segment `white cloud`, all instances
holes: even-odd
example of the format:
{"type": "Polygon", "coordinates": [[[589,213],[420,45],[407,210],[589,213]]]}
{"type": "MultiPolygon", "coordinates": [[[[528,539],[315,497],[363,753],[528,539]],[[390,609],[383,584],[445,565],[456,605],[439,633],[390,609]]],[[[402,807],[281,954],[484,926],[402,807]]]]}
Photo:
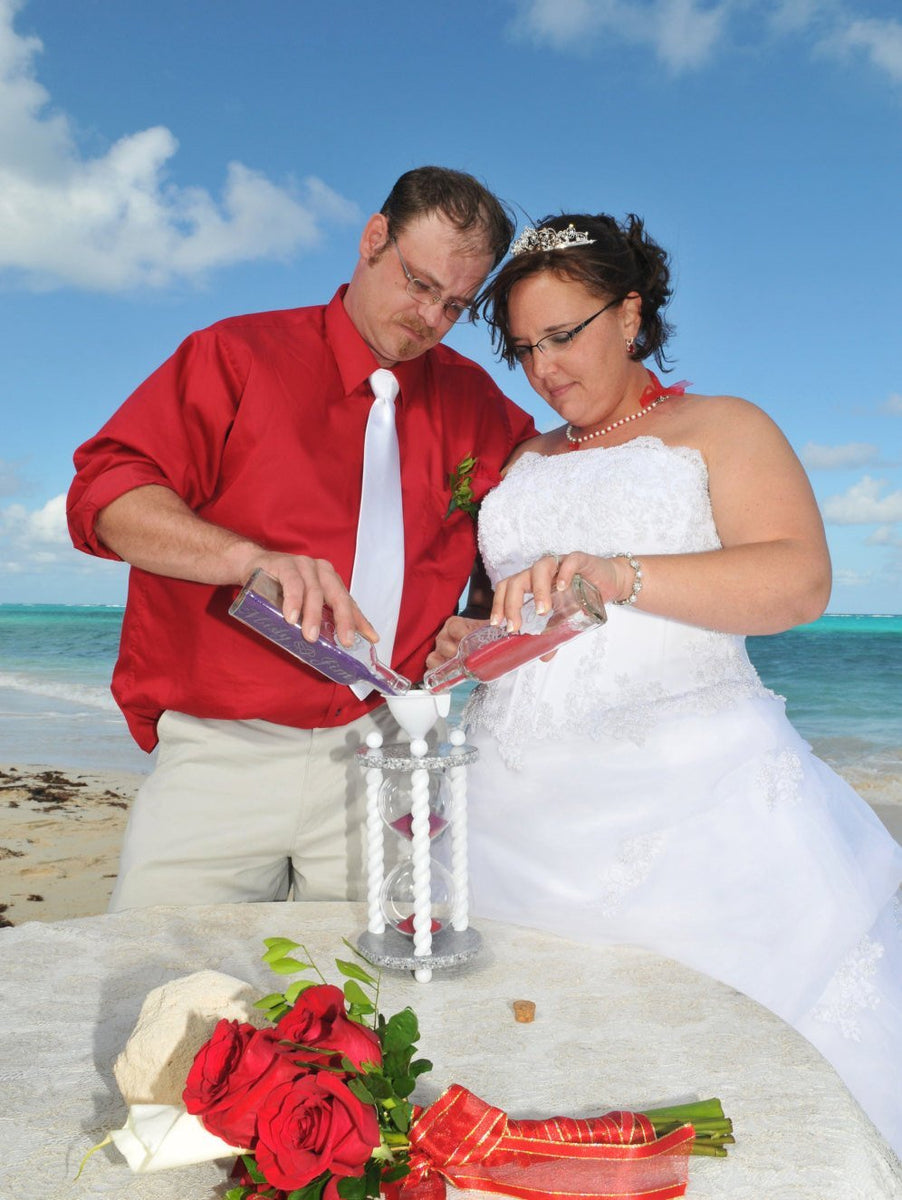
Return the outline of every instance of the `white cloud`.
{"type": "Polygon", "coordinates": [[[521,0],[518,17],[512,26],[515,34],[560,50],[587,48],[587,39],[602,37],[650,46],[662,62],[675,71],[698,66],[708,60],[723,31],[730,3],[703,5],[696,0],[653,0],[641,4],[632,0],[521,0]]]}
{"type": "Polygon", "coordinates": [[[892,393],[881,409],[881,411],[891,415],[902,415],[902,393],[892,393]]]}
{"type": "Polygon", "coordinates": [[[800,457],[807,468],[814,469],[857,468],[879,462],[880,452],[877,446],[865,443],[849,443],[845,445],[833,446],[821,445],[809,442],[802,449],[800,457]]]}
{"type": "Polygon", "coordinates": [[[860,588],[873,586],[873,576],[870,572],[865,573],[849,568],[838,567],[833,570],[833,582],[834,588],[860,588]]]}
{"type": "Polygon", "coordinates": [[[559,50],[579,45],[586,36],[616,25],[618,0],[528,0],[519,4],[520,14],[514,24],[514,32],[542,43],[547,42],[559,50]]]}
{"type": "Polygon", "coordinates": [[[660,58],[675,70],[702,65],[710,58],[717,43],[721,39],[728,14],[728,5],[722,5],[703,8],[691,0],[661,0],[655,22],[655,42],[660,58]]]}
{"type": "Polygon", "coordinates": [[[887,546],[898,548],[902,548],[902,535],[890,525],[884,525],[871,533],[865,540],[865,545],[887,546]]]}
{"type": "Polygon", "coordinates": [[[517,0],[518,14],[512,26],[514,34],[559,50],[588,52],[598,41],[625,42],[649,47],[661,62],[675,72],[701,67],[711,60],[717,50],[731,35],[736,43],[765,50],[771,37],[805,38],[811,54],[830,54],[836,57],[860,55],[895,82],[902,82],[902,21],[894,17],[852,19],[841,0],[770,0],[765,5],[748,0],[590,0],[517,0]]]}
{"type": "Polygon", "coordinates": [[[902,84],[902,21],[893,18],[883,19],[869,18],[849,21],[838,26],[822,43],[824,49],[842,55],[862,54],[874,66],[888,75],[893,82],[902,84]]]}
{"type": "Polygon", "coordinates": [[[62,564],[73,566],[77,557],[68,534],[65,511],[66,494],[59,494],[38,508],[30,509],[20,503],[14,503],[0,509],[0,570],[7,575],[41,574],[47,572],[55,573],[62,564]]]}
{"type": "Polygon", "coordinates": [[[828,0],[825,4],[824,0],[778,0],[773,6],[769,18],[772,25],[778,33],[794,33],[806,29],[822,15],[825,8],[831,9],[836,7],[828,0]]]}
{"type": "Polygon", "coordinates": [[[887,485],[883,482],[866,475],[843,494],[828,498],[822,505],[823,518],[828,522],[840,525],[877,524],[888,524],[902,521],[902,490],[881,495],[887,485]]]}
{"type": "Polygon", "coordinates": [[[66,521],[66,495],[62,493],[49,500],[40,508],[31,511],[21,504],[12,504],[0,510],[0,538],[9,545],[17,546],[21,549],[47,552],[48,548],[59,547],[72,548],[66,521]]]}
{"type": "Polygon", "coordinates": [[[283,258],[321,241],[323,223],[359,220],[358,208],[315,177],[281,186],[239,162],[228,163],[221,196],[217,199],[204,188],[177,186],[168,170],[179,146],[176,137],[163,125],[124,135],[100,156],[89,158],[81,154],[68,115],[52,109],[50,96],[35,76],[35,60],[42,47],[38,38],[18,35],[12,25],[20,0],[0,0],[0,274],[34,288],[73,286],[90,290],[115,291],[143,286],[162,287],[178,280],[199,280],[211,269],[263,258],[283,258]]]}

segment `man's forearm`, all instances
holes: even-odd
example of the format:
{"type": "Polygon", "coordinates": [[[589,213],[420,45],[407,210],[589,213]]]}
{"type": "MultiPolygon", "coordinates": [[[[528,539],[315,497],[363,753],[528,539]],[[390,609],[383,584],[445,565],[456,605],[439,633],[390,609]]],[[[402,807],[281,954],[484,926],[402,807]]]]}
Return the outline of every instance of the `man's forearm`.
{"type": "Polygon", "coordinates": [[[313,642],[319,634],[323,604],[331,608],[337,634],[342,643],[349,646],[356,632],[373,641],[379,634],[351,598],[344,583],[328,560],[267,549],[255,542],[198,517],[175,492],[159,485],[144,485],[122,495],[99,512],[94,528],[101,541],[123,560],[150,573],[211,585],[243,585],[258,567],[277,579],[283,590],[283,614],[291,623],[300,622],[305,636],[313,642]]]}
{"type": "Polygon", "coordinates": [[[127,563],[150,572],[175,578],[218,585],[244,582],[252,569],[253,561],[265,550],[251,540],[202,519],[172,490],[158,485],[145,485],[123,494],[99,512],[95,524],[96,533],[104,544],[127,563]]]}

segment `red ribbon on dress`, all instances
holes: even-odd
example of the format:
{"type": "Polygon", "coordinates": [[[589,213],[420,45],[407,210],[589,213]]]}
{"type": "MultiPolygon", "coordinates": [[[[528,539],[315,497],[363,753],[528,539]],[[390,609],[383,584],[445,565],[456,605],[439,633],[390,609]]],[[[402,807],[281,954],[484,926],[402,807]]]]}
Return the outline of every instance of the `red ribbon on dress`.
{"type": "Polygon", "coordinates": [[[410,1174],[397,1183],[382,1185],[387,1200],[444,1200],[446,1184],[530,1200],[668,1200],[685,1195],[688,1177],[688,1156],[694,1136],[691,1124],[657,1139],[650,1121],[641,1114],[615,1111],[596,1118],[581,1119],[558,1117],[547,1120],[512,1120],[501,1110],[490,1105],[455,1083],[430,1108],[418,1111],[410,1132],[410,1174]]]}

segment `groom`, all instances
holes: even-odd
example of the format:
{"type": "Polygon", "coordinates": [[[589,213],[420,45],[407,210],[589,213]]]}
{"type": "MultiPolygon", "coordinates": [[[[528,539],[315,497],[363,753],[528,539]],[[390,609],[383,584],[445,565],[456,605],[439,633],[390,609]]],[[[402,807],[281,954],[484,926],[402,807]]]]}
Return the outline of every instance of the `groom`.
{"type": "Polygon", "coordinates": [[[380,560],[378,545],[355,554],[364,466],[364,437],[375,394],[368,380],[378,368],[390,369],[400,389],[393,408],[400,464],[403,564],[392,667],[418,680],[437,633],[456,607],[475,558],[474,521],[455,501],[469,485],[477,499],[493,484],[513,447],[534,433],[531,419],[505,398],[482,369],[440,343],[455,321],[471,316],[474,296],[506,251],[514,226],[497,198],[468,174],[427,166],[401,176],[382,207],[365,224],[351,280],[324,306],[230,318],[191,336],[76,453],[68,510],[73,543],[86,553],[130,562],[129,594],[112,691],[138,744],[148,751],[160,744],[155,769],[138,794],[128,822],[111,908],[286,899],[343,899],[355,896],[362,871],[359,840],[363,817],[354,751],[388,715],[374,693],[363,699],[299,664],[227,616],[235,591],[260,567],[282,583],[285,613],[314,641],[324,603],[332,608],[339,634],[379,634],[352,601],[347,589],[362,553],[372,575],[390,571],[399,555],[380,560]]]}

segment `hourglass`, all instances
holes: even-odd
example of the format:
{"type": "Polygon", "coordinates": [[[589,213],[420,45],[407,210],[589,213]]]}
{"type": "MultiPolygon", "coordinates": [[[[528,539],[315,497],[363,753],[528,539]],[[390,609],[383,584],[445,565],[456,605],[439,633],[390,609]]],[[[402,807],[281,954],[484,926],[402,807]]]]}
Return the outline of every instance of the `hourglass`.
{"type": "Polygon", "coordinates": [[[466,745],[462,730],[452,730],[448,743],[430,753],[425,737],[440,716],[447,716],[451,698],[413,690],[406,695],[387,698],[388,706],[410,743],[383,746],[380,733],[369,734],[366,748],[357,751],[366,779],[367,811],[366,823],[368,928],[358,939],[358,949],[373,965],[412,971],[419,982],[429,982],[433,970],[459,965],[474,955],[482,944],[479,934],[469,927],[466,831],[466,767],[477,758],[476,748],[466,745]],[[399,838],[400,862],[385,875],[385,837],[387,829],[399,838]],[[450,871],[434,858],[431,847],[450,829],[450,871]]]}

